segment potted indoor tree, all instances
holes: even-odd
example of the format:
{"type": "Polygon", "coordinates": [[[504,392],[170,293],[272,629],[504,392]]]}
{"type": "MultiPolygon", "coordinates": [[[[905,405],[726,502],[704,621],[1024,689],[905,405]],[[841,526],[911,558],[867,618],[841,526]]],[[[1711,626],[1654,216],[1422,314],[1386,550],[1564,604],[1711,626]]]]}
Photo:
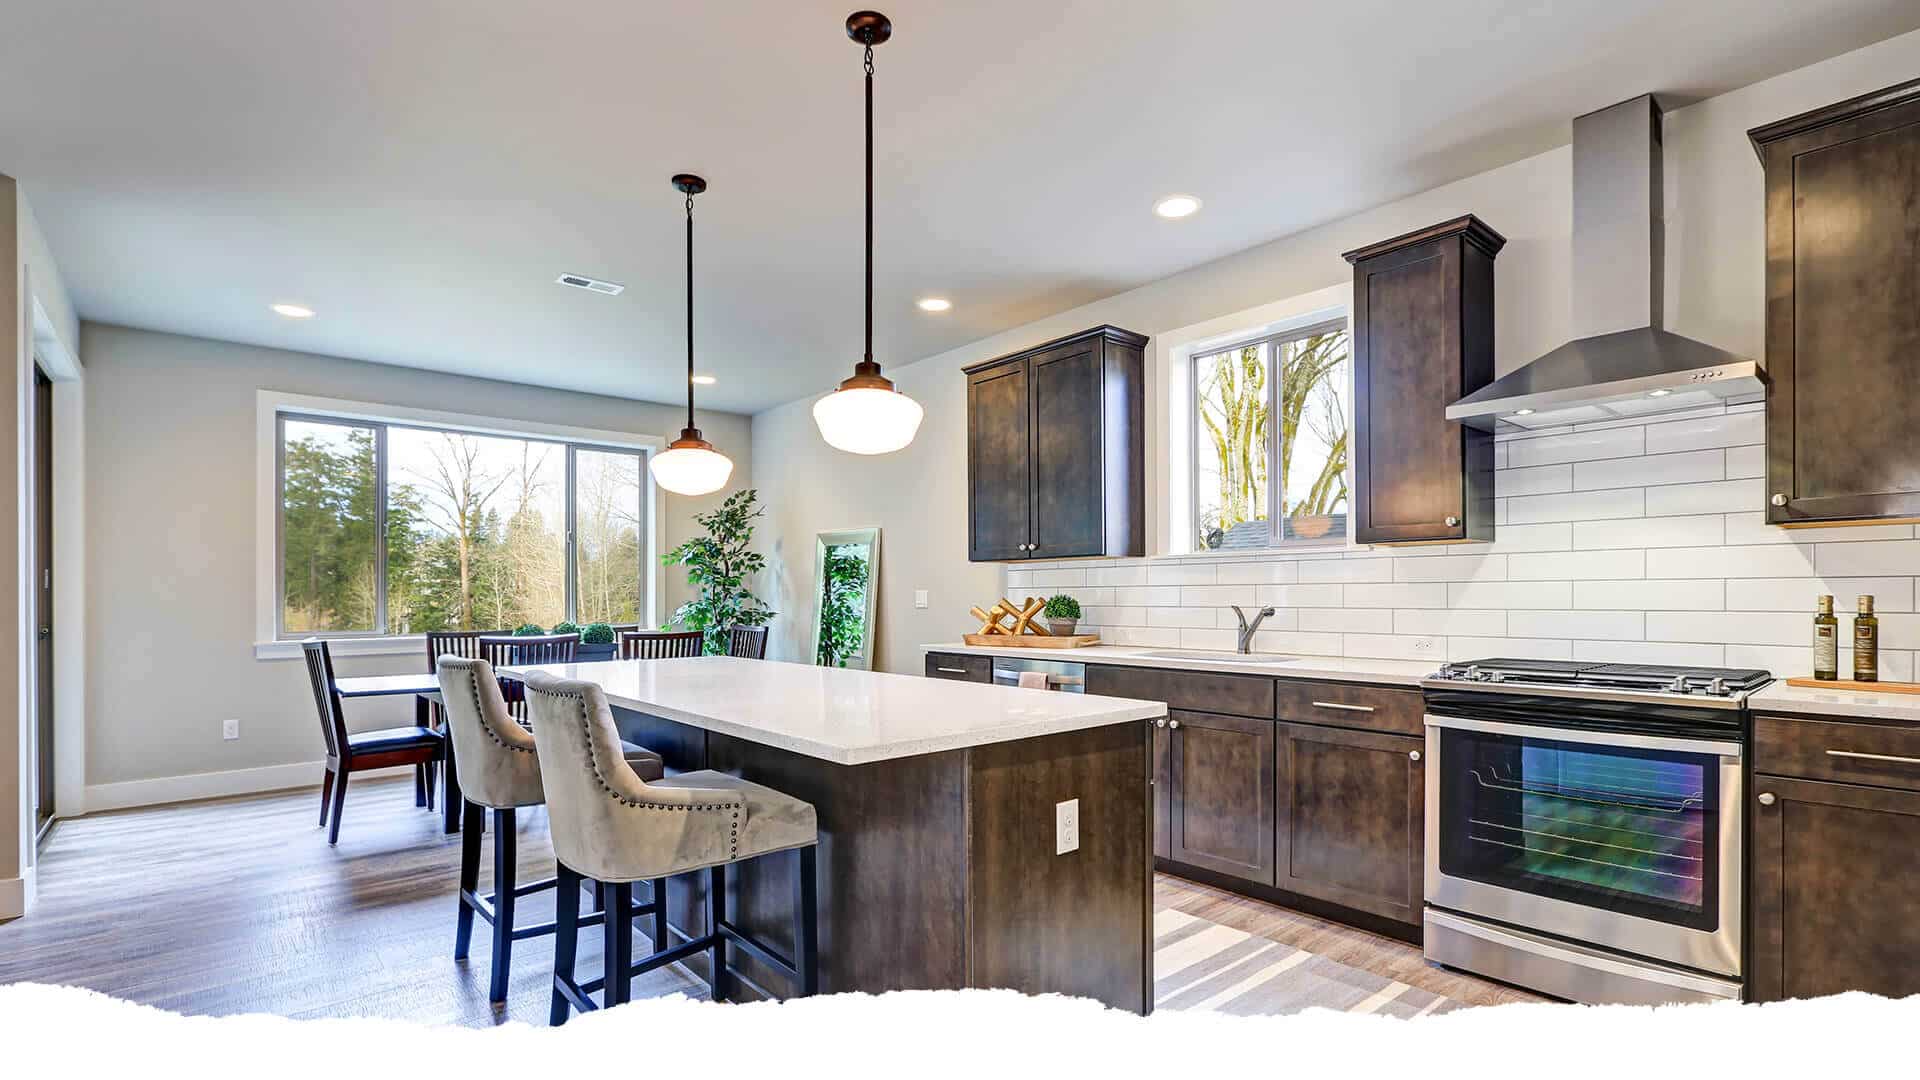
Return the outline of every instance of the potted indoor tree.
{"type": "Polygon", "coordinates": [[[726,655],[732,627],[765,625],[773,615],[747,586],[748,580],[764,568],[765,557],[751,548],[755,520],[761,516],[755,489],[744,489],[729,496],[718,510],[695,515],[695,520],[705,531],[705,535],[691,537],[661,557],[664,565],[685,565],[689,584],[696,588],[699,595],[676,608],[669,623],[704,633],[705,654],[726,655]]]}
{"type": "Polygon", "coordinates": [[[1073,636],[1076,632],[1077,623],[1083,613],[1080,605],[1076,599],[1064,594],[1048,597],[1043,611],[1050,633],[1055,636],[1073,636]]]}

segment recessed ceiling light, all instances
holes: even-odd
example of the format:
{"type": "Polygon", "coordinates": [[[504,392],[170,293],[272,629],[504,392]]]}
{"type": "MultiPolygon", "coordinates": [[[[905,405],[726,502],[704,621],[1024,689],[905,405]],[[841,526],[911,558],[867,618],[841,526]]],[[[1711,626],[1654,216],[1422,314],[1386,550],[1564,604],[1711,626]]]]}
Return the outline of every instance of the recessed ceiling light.
{"type": "Polygon", "coordinates": [[[1194,214],[1201,206],[1201,200],[1193,196],[1181,194],[1175,194],[1163,198],[1155,204],[1154,211],[1160,217],[1170,219],[1180,219],[1194,214]]]}
{"type": "Polygon", "coordinates": [[[315,311],[307,306],[289,303],[276,303],[271,305],[271,310],[284,317],[295,319],[306,319],[314,317],[315,311]]]}
{"type": "Polygon", "coordinates": [[[1669,389],[1657,389],[1649,392],[1648,396],[1657,398],[1667,396],[1673,392],[1669,389]]]}
{"type": "Polygon", "coordinates": [[[691,377],[691,382],[696,385],[706,386],[709,385],[714,385],[717,381],[715,376],[704,374],[699,374],[691,377]]]}
{"type": "Polygon", "coordinates": [[[928,312],[943,312],[950,309],[952,305],[950,300],[940,297],[923,297],[916,302],[919,309],[928,312]]]}
{"type": "Polygon", "coordinates": [[[1526,416],[1534,414],[1535,410],[1530,408],[1523,408],[1515,411],[1514,416],[1526,416]]]}

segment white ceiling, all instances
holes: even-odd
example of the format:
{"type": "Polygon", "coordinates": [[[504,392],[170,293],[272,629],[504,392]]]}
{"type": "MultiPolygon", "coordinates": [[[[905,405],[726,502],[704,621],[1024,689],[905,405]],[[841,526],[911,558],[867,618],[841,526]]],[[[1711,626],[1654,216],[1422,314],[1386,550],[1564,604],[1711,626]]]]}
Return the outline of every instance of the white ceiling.
{"type": "MultiPolygon", "coordinates": [[[[723,4],[637,0],[166,0],[9,0],[0,45],[0,170],[22,180],[86,319],[654,400],[676,400],[683,391],[681,207],[670,174],[699,171],[713,186],[698,202],[698,366],[719,376],[702,404],[748,412],[830,387],[860,353],[860,50],[841,29],[851,0],[735,0],[723,4]],[[552,284],[562,270],[627,284],[615,299],[552,284]],[[319,318],[294,324],[267,311],[276,300],[317,307],[319,318]]],[[[1448,2],[886,0],[897,36],[877,51],[877,359],[902,364],[1315,224],[1566,142],[1570,116],[1654,89],[1671,108],[1920,26],[1913,0],[1837,0],[1759,5],[1747,0],[1452,0],[1448,2]],[[1151,216],[1156,197],[1178,190],[1204,198],[1201,214],[1175,224],[1151,216]],[[912,303],[926,293],[951,297],[952,312],[927,316],[912,303]]]]}

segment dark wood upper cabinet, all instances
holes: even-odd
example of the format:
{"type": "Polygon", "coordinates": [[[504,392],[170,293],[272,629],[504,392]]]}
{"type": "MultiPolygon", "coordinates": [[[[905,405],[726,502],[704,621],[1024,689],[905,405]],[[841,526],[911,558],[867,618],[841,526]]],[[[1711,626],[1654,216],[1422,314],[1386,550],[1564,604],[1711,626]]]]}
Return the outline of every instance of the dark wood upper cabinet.
{"type": "Polygon", "coordinates": [[[1445,419],[1445,407],[1494,378],[1494,259],[1506,240],[1471,214],[1344,254],[1354,267],[1353,354],[1355,387],[1353,507],[1356,543],[1374,544],[1491,541],[1494,535],[1493,436],[1445,419]]]}
{"type": "Polygon", "coordinates": [[[1276,729],[1276,881],[1279,888],[1409,924],[1421,922],[1423,896],[1424,818],[1424,771],[1419,759],[1422,740],[1412,737],[1281,722],[1276,729]]]}
{"type": "Polygon", "coordinates": [[[1103,326],[968,368],[969,559],[979,561],[1144,554],[1144,337],[1110,326],[1103,326]]]}
{"type": "Polygon", "coordinates": [[[1755,129],[1748,133],[1765,169],[1766,303],[1766,364],[1772,387],[1767,405],[1769,522],[1780,525],[1920,517],[1920,441],[1913,438],[1913,418],[1920,413],[1920,175],[1920,79],[1755,129]]]}

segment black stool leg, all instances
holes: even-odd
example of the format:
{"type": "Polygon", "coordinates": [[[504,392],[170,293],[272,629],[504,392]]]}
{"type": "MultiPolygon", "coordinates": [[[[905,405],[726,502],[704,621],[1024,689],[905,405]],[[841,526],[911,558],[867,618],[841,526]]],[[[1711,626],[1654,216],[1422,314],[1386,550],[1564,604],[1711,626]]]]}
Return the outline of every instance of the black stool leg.
{"type": "Polygon", "coordinates": [[[581,879],[579,874],[563,864],[558,864],[557,869],[554,976],[555,982],[550,1009],[550,1025],[557,1026],[565,1023],[569,1015],[569,1003],[558,987],[559,981],[574,982],[576,962],[581,879]]]}
{"type": "Polygon", "coordinates": [[[726,966],[726,941],[719,927],[726,917],[725,878],[724,866],[715,866],[710,869],[708,888],[708,932],[714,936],[710,954],[710,1000],[722,1001],[726,999],[728,980],[726,966]]]}
{"type": "Polygon", "coordinates": [[[462,837],[462,846],[454,959],[464,961],[468,956],[475,912],[467,898],[468,894],[477,894],[481,855],[482,823],[484,819],[484,809],[467,802],[464,807],[464,815],[467,827],[462,837]]]}
{"type": "Polygon", "coordinates": [[[514,918],[515,873],[517,860],[515,848],[516,832],[515,810],[509,809],[494,809],[494,911],[492,942],[492,969],[489,1000],[496,1004],[505,1002],[509,975],[514,918]]]}
{"type": "Polygon", "coordinates": [[[666,908],[666,878],[655,878],[650,882],[650,898],[654,903],[655,909],[651,918],[651,940],[653,952],[660,952],[669,947],[666,908]]]}
{"type": "Polygon", "coordinates": [[[592,891],[591,910],[595,913],[605,911],[605,891],[607,887],[604,883],[596,881],[592,883],[592,891]]]}
{"type": "Polygon", "coordinates": [[[426,806],[426,775],[424,763],[418,763],[415,768],[414,776],[415,784],[415,804],[418,809],[426,806]]]}
{"type": "Polygon", "coordinates": [[[817,889],[816,861],[817,847],[810,845],[799,850],[795,916],[795,965],[798,970],[797,996],[812,996],[818,992],[817,889]]]}
{"type": "Polygon", "coordinates": [[[602,883],[601,887],[606,903],[603,927],[604,981],[602,1008],[609,1008],[629,1001],[632,959],[632,919],[630,913],[632,887],[630,882],[615,883],[602,883]]]}

